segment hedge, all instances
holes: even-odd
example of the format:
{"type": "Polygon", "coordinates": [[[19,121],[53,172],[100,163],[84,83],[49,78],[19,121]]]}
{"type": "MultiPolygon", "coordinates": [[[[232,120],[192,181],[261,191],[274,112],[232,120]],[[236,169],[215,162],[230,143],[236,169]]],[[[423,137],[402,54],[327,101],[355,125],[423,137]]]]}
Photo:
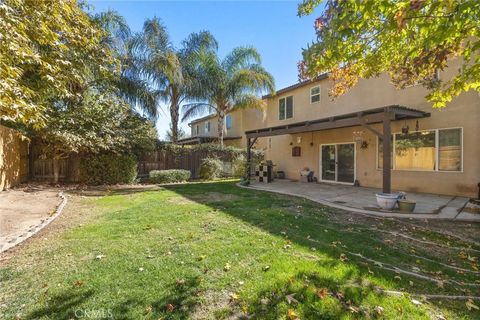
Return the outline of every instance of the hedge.
{"type": "Polygon", "coordinates": [[[175,169],[168,170],[153,170],[149,172],[149,179],[151,183],[168,183],[183,182],[189,180],[191,176],[191,172],[189,170],[175,169]]]}
{"type": "Polygon", "coordinates": [[[101,155],[91,155],[82,158],[80,162],[80,177],[81,181],[89,185],[110,184],[125,184],[132,183],[135,181],[137,174],[137,163],[136,158],[132,155],[103,154],[101,155]]]}
{"type": "Polygon", "coordinates": [[[200,166],[200,178],[203,179],[208,180],[212,180],[220,176],[222,172],[223,166],[223,165],[222,161],[216,158],[204,158],[206,159],[202,159],[200,166]]]}

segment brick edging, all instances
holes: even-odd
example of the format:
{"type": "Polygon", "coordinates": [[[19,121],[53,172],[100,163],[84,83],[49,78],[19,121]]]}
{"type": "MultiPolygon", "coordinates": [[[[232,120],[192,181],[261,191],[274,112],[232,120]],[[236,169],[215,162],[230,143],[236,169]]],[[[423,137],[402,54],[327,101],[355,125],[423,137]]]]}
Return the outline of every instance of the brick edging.
{"type": "Polygon", "coordinates": [[[67,202],[67,198],[62,191],[57,194],[62,200],[58,205],[56,209],[54,214],[45,218],[38,224],[32,227],[26,232],[18,236],[14,239],[8,242],[0,247],[0,254],[12,248],[28,239],[39,232],[57,218],[62,213],[65,206],[67,202]]]}

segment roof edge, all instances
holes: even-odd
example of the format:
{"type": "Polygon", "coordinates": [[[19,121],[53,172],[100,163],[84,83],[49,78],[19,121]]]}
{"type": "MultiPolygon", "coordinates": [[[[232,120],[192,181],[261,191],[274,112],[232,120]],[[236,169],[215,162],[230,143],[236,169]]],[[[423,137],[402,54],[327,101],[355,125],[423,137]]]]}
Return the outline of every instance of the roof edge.
{"type": "Polygon", "coordinates": [[[262,96],[262,99],[268,99],[280,94],[291,91],[298,88],[323,80],[328,78],[328,73],[323,73],[313,79],[303,81],[283,88],[278,90],[273,94],[269,94],[262,96]]]}

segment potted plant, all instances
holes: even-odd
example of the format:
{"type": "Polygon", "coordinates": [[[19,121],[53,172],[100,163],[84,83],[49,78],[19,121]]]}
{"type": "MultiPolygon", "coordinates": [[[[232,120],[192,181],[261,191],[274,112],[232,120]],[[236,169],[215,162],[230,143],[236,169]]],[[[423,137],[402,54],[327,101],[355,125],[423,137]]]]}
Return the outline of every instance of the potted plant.
{"type": "Polygon", "coordinates": [[[416,204],[416,202],[412,200],[403,199],[399,199],[398,201],[399,209],[402,212],[413,212],[415,208],[416,204]]]}

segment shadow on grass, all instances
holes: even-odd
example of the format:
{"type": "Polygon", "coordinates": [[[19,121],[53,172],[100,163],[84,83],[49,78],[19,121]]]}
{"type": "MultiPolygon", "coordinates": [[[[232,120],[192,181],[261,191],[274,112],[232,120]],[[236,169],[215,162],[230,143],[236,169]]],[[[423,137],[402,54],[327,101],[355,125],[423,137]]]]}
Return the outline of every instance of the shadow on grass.
{"type": "Polygon", "coordinates": [[[175,282],[164,289],[172,294],[161,297],[155,301],[151,301],[128,298],[122,301],[117,301],[111,310],[114,319],[132,319],[139,316],[130,314],[132,310],[143,310],[143,317],[155,319],[159,318],[166,319],[187,319],[194,310],[200,301],[200,297],[202,293],[199,287],[201,280],[199,277],[192,277],[179,282],[175,282]]]}
{"type": "Polygon", "coordinates": [[[98,303],[95,302],[95,291],[91,289],[81,291],[71,288],[48,299],[43,306],[34,310],[25,317],[25,319],[37,319],[41,318],[54,319],[76,319],[80,318],[107,319],[115,319],[119,320],[134,319],[144,315],[146,318],[187,319],[199,303],[202,292],[199,288],[201,281],[200,277],[192,277],[182,281],[173,283],[165,288],[165,292],[171,293],[160,297],[154,301],[143,300],[136,298],[127,297],[124,299],[118,299],[111,304],[102,302],[98,303]],[[131,313],[139,310],[143,310],[143,315],[135,314],[131,313]]]}
{"type": "MultiPolygon", "coordinates": [[[[289,310],[293,310],[297,313],[301,312],[304,319],[341,319],[353,317],[369,318],[375,318],[380,315],[373,305],[364,304],[364,299],[373,293],[380,302],[387,296],[376,291],[373,285],[362,281],[348,274],[338,280],[334,280],[320,276],[314,272],[300,272],[283,282],[277,282],[259,292],[251,307],[254,317],[260,319],[279,319],[289,315],[289,310]],[[348,282],[350,286],[344,286],[348,282]]],[[[290,314],[294,319],[294,315],[290,314]]]]}
{"type": "MultiPolygon", "coordinates": [[[[340,258],[347,249],[374,257],[378,255],[375,246],[379,245],[370,234],[351,234],[341,231],[348,224],[347,219],[341,223],[331,223],[323,210],[333,211],[323,206],[304,199],[239,188],[230,182],[197,185],[169,186],[165,188],[179,195],[225,213],[291,243],[319,253],[319,269],[324,269],[323,274],[312,272],[304,272],[293,275],[289,281],[275,283],[257,293],[248,299],[257,318],[278,318],[285,317],[287,310],[295,307],[302,310],[303,317],[319,319],[324,318],[338,318],[357,313],[368,318],[374,310],[360,310],[364,297],[375,295],[373,300],[380,301],[387,299],[401,299],[385,295],[373,287],[366,279],[371,278],[371,272],[367,264],[353,257],[349,265],[355,272],[344,271],[343,275],[332,278],[325,277],[325,270],[343,269],[346,265],[340,258]],[[236,198],[230,201],[218,201],[218,197],[210,196],[218,193],[235,194],[236,198]],[[286,303],[285,296],[293,294],[298,306],[286,303]],[[319,299],[316,289],[326,287],[328,295],[319,299]],[[304,213],[316,219],[305,218],[304,213]]],[[[390,272],[379,269],[375,271],[375,281],[392,282],[394,275],[390,272]]],[[[381,254],[383,259],[395,256],[395,252],[385,247],[381,254]]],[[[408,285],[408,279],[397,280],[399,287],[408,285]]],[[[405,300],[405,308],[415,307],[405,300]]],[[[350,213],[333,210],[337,214],[347,215],[350,213]]],[[[419,308],[416,312],[423,313],[419,308]]]]}
{"type": "Polygon", "coordinates": [[[73,289],[53,296],[45,302],[45,306],[38,308],[34,310],[26,316],[26,319],[37,319],[41,318],[54,319],[68,319],[77,318],[79,314],[83,313],[85,311],[81,307],[86,301],[94,295],[94,291],[92,290],[77,291],[73,289]]]}

